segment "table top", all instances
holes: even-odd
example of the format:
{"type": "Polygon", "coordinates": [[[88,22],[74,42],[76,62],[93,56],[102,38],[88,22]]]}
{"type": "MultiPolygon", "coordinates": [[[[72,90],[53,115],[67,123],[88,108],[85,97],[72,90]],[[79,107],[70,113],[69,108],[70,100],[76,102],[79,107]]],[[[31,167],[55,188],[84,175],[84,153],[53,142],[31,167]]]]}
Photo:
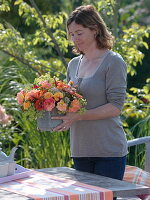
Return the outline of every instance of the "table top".
{"type": "MultiPolygon", "coordinates": [[[[85,172],[78,171],[72,168],[64,167],[58,167],[54,168],[50,168],[38,169],[38,171],[39,171],[60,177],[68,179],[74,180],[87,184],[97,186],[108,189],[112,190],[113,192],[114,197],[120,197],[137,196],[135,195],[150,193],[150,188],[146,186],[137,185],[133,184],[123,181],[121,181],[102,176],[89,173],[85,172]]],[[[6,199],[9,200],[14,198],[18,200],[27,200],[32,199],[21,195],[2,190],[0,190],[0,199],[2,200],[6,199]]]]}

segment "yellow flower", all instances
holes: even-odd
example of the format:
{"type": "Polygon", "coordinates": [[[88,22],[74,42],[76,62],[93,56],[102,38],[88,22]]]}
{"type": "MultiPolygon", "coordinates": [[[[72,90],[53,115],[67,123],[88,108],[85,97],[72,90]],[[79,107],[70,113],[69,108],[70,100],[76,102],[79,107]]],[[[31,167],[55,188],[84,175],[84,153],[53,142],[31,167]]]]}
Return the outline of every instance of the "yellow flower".
{"type": "Polygon", "coordinates": [[[56,101],[57,101],[63,98],[63,93],[59,92],[56,92],[53,96],[55,100],[56,101]]]}
{"type": "Polygon", "coordinates": [[[53,97],[53,94],[50,92],[46,92],[44,95],[45,100],[46,99],[50,99],[49,98],[53,97]]]}

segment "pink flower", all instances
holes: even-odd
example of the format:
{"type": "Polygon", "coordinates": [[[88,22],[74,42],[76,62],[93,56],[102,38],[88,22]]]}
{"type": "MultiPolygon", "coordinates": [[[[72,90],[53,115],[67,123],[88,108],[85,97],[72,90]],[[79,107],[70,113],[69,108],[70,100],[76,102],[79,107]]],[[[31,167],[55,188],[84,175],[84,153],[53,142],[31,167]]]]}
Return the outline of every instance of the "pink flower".
{"type": "Polygon", "coordinates": [[[52,98],[48,98],[50,99],[46,99],[44,102],[44,110],[49,111],[51,111],[55,106],[55,100],[52,98]]]}
{"type": "Polygon", "coordinates": [[[60,111],[65,112],[67,109],[67,105],[63,100],[59,100],[61,101],[57,103],[57,109],[60,111]]]}
{"type": "Polygon", "coordinates": [[[0,105],[0,124],[1,124],[5,125],[10,124],[10,123],[12,119],[12,117],[11,116],[6,114],[6,111],[4,107],[0,105]]]}
{"type": "Polygon", "coordinates": [[[44,88],[49,89],[50,88],[52,84],[51,84],[46,80],[41,82],[40,83],[41,87],[44,88]]]}
{"type": "Polygon", "coordinates": [[[16,97],[18,104],[23,105],[25,98],[25,92],[26,91],[22,90],[18,93],[17,92],[17,97],[16,97]]]}

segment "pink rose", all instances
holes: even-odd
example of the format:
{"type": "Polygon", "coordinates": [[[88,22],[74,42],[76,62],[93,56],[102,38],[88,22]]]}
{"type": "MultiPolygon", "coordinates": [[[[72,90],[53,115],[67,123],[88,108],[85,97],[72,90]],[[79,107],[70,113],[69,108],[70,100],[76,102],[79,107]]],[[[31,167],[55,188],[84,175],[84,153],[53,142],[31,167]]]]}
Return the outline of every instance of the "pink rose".
{"type": "Polygon", "coordinates": [[[67,104],[62,100],[59,100],[61,101],[57,103],[57,108],[59,111],[66,112],[67,108],[67,104]]]}
{"type": "Polygon", "coordinates": [[[44,110],[49,111],[51,111],[55,106],[55,100],[52,98],[48,98],[50,99],[46,99],[44,102],[44,110]]]}
{"type": "Polygon", "coordinates": [[[52,86],[51,85],[47,80],[40,82],[41,87],[44,88],[48,89],[52,86]]]}

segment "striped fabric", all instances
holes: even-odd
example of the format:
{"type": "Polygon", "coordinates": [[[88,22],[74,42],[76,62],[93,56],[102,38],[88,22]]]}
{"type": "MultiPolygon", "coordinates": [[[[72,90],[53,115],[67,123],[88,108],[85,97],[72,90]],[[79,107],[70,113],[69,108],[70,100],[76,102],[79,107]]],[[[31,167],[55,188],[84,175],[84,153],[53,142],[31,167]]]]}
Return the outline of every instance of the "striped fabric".
{"type": "Polygon", "coordinates": [[[150,173],[147,172],[137,167],[133,166],[131,166],[127,165],[125,170],[124,179],[124,180],[132,183],[137,184],[143,185],[150,186],[150,173]]]}
{"type": "MultiPolygon", "coordinates": [[[[124,176],[123,180],[131,183],[143,185],[150,187],[150,173],[147,172],[137,167],[133,166],[126,165],[125,173],[124,176]]],[[[143,200],[150,200],[150,194],[147,194],[143,195],[138,195],[139,198],[143,200]]]]}
{"type": "Polygon", "coordinates": [[[112,191],[102,188],[85,184],[72,180],[65,179],[56,177],[56,176],[34,171],[32,175],[30,175],[30,177],[9,182],[1,184],[0,185],[0,189],[6,190],[26,196],[36,200],[111,200],[113,199],[113,195],[112,191]]]}

